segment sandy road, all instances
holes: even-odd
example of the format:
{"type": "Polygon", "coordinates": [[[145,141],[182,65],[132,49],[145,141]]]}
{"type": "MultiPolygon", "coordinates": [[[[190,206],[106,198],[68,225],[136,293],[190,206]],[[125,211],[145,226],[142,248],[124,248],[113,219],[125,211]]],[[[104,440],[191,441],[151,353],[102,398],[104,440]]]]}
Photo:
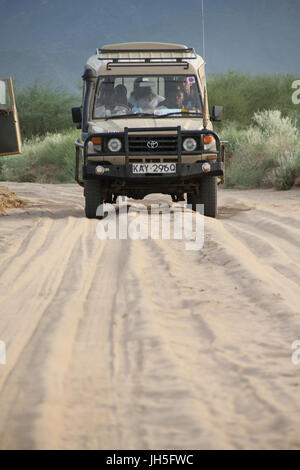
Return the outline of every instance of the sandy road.
{"type": "MultiPolygon", "coordinates": [[[[183,240],[99,240],[96,235],[97,222],[83,218],[82,189],[74,185],[44,185],[24,183],[8,185],[18,195],[31,201],[29,207],[10,211],[0,218],[1,277],[0,282],[0,339],[6,343],[7,355],[6,365],[0,365],[0,448],[43,449],[127,449],[300,448],[300,366],[291,362],[292,342],[300,338],[300,191],[277,192],[270,190],[237,191],[221,190],[219,199],[220,211],[219,219],[205,219],[205,244],[201,251],[186,251],[183,240]]],[[[151,202],[160,200],[160,196],[153,196],[151,202]]]]}

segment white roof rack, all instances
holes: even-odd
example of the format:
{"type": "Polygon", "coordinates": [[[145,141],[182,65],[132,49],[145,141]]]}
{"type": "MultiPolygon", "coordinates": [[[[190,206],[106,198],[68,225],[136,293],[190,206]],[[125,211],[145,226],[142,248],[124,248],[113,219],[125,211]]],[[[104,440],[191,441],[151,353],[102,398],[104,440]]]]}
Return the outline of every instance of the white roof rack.
{"type": "Polygon", "coordinates": [[[125,43],[119,44],[108,45],[96,51],[97,57],[98,59],[107,61],[107,70],[111,70],[112,67],[118,67],[134,65],[134,66],[155,65],[169,65],[178,66],[182,65],[186,68],[190,67],[187,60],[197,59],[197,56],[193,48],[189,48],[183,45],[164,43],[125,43]]]}
{"type": "Polygon", "coordinates": [[[96,51],[105,53],[109,51],[112,52],[124,53],[125,52],[143,52],[158,51],[162,52],[166,51],[168,52],[172,51],[179,52],[185,52],[185,53],[189,52],[194,51],[193,48],[189,48],[184,45],[168,43],[150,42],[133,42],[129,43],[125,43],[106,45],[96,51]]]}

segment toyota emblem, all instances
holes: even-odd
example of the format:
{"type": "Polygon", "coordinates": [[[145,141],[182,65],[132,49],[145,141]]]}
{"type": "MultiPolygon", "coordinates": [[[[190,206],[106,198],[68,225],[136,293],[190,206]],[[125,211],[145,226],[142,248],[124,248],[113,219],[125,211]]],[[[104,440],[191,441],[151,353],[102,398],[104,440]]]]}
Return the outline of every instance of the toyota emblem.
{"type": "Polygon", "coordinates": [[[154,140],[149,140],[147,143],[147,147],[150,149],[154,149],[158,148],[158,142],[154,140]]]}

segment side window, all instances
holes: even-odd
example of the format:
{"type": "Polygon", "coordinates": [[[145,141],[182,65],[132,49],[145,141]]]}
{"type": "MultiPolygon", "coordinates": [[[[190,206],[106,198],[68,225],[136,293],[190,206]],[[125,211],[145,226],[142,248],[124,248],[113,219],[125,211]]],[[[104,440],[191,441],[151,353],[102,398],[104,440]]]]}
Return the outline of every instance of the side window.
{"type": "Polygon", "coordinates": [[[12,102],[8,87],[8,81],[6,80],[0,80],[0,109],[3,110],[12,110],[12,102]]]}

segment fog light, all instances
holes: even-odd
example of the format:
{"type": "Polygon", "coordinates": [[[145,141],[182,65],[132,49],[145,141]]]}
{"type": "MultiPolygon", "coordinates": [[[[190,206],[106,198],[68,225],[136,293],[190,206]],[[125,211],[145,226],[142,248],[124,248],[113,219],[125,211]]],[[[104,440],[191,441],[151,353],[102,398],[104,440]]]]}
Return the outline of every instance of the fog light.
{"type": "Polygon", "coordinates": [[[202,164],[202,168],[203,172],[207,173],[208,172],[211,170],[211,165],[207,162],[206,162],[202,164]]]}
{"type": "Polygon", "coordinates": [[[98,175],[103,175],[105,171],[104,167],[100,165],[98,165],[97,167],[96,165],[95,172],[98,175]]]}

